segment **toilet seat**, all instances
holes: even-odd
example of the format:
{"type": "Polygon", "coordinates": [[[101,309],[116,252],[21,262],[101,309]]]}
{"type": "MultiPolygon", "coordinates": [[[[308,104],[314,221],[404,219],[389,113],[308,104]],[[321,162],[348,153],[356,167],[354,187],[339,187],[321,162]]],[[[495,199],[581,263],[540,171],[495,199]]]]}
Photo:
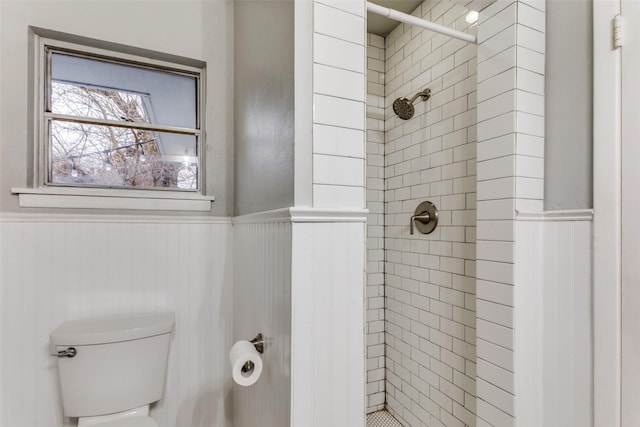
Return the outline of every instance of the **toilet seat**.
{"type": "Polygon", "coordinates": [[[104,422],[106,423],[95,424],[95,427],[158,427],[158,424],[151,418],[147,416],[136,416],[108,421],[104,422]]]}

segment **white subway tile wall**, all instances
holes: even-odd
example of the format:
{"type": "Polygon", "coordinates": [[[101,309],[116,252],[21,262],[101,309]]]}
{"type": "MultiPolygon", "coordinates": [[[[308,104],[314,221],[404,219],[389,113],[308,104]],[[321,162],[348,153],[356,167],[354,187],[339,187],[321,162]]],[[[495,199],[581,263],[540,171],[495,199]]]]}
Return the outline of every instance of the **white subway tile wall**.
{"type": "MultiPolygon", "coordinates": [[[[476,425],[476,322],[475,318],[476,200],[476,46],[401,23],[386,39],[386,72],[384,178],[384,246],[386,257],[384,268],[386,303],[386,396],[388,410],[405,426],[455,426],[476,425]],[[438,207],[440,214],[438,228],[431,235],[409,234],[409,220],[417,205],[424,200],[430,200],[438,207]],[[426,102],[416,99],[414,117],[406,122],[393,114],[392,103],[398,97],[411,98],[414,94],[429,87],[432,98],[426,102]]],[[[427,0],[414,12],[416,16],[460,30],[476,31],[465,20],[467,9],[451,2],[427,0]]],[[[368,160],[368,181],[377,171],[368,160]]],[[[368,154],[377,147],[368,141],[368,154]]],[[[372,99],[371,86],[367,98],[372,99]]]]}
{"type": "Polygon", "coordinates": [[[518,413],[518,424],[547,425],[542,420],[542,402],[539,398],[542,388],[540,341],[541,331],[535,320],[543,308],[535,277],[536,271],[526,270],[536,256],[519,257],[515,254],[527,252],[535,239],[520,237],[516,244],[516,211],[542,211],[544,138],[544,80],[545,20],[544,1],[500,0],[487,7],[480,15],[478,54],[477,196],[479,209],[477,235],[477,416],[477,426],[513,426],[518,413]]]}
{"type": "Polygon", "coordinates": [[[313,205],[317,207],[344,208],[363,208],[365,204],[365,90],[365,59],[366,55],[365,4],[361,1],[339,0],[315,0],[313,4],[313,186],[313,205]]]}
{"type": "Polygon", "coordinates": [[[366,350],[367,360],[366,367],[367,395],[366,410],[368,414],[383,409],[385,401],[385,362],[384,339],[384,151],[384,118],[385,114],[384,81],[384,63],[385,57],[384,38],[378,35],[368,34],[367,57],[367,79],[366,182],[366,206],[369,211],[367,220],[366,309],[366,350]]]}
{"type": "Polygon", "coordinates": [[[484,208],[478,220],[477,303],[477,370],[479,382],[477,406],[477,426],[494,425],[514,425],[513,411],[507,413],[504,408],[512,406],[515,393],[513,357],[514,351],[513,316],[503,312],[504,322],[496,322],[492,309],[500,304],[507,311],[513,312],[514,284],[513,275],[515,238],[512,220],[514,216],[516,133],[517,80],[520,76],[516,69],[517,15],[517,2],[497,2],[487,8],[480,17],[478,64],[478,203],[484,208]],[[509,248],[498,256],[493,250],[485,251],[490,244],[497,245],[502,244],[509,248]],[[485,384],[493,384],[507,393],[500,396],[491,393],[485,384]],[[495,274],[495,267],[503,273],[495,274]]]}

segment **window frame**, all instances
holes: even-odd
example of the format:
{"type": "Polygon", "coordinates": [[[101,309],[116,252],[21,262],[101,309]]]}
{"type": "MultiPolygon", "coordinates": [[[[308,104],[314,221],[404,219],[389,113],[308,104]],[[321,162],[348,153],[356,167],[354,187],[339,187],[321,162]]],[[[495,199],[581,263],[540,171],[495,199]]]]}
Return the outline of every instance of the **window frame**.
{"type": "Polygon", "coordinates": [[[30,27],[32,37],[33,83],[32,90],[33,141],[32,188],[15,188],[11,191],[20,196],[20,206],[39,207],[39,200],[47,199],[41,207],[82,208],[91,208],[94,203],[88,201],[102,197],[112,198],[95,204],[97,208],[109,208],[109,200],[114,201],[113,209],[176,210],[210,210],[210,203],[216,198],[206,195],[206,113],[206,64],[201,61],[153,51],[30,27]],[[50,182],[50,146],[49,123],[59,117],[71,122],[134,128],[179,134],[194,135],[197,141],[198,188],[193,190],[165,188],[112,187],[108,185],[57,183],[50,182]],[[52,51],[122,64],[187,75],[196,78],[196,109],[195,128],[191,128],[141,123],[133,123],[69,116],[51,112],[50,97],[50,57],[48,51],[52,51]],[[47,196],[63,196],[59,204],[47,196]],[[74,203],[73,197],[87,197],[74,203]],[[185,200],[183,209],[180,200],[185,200]],[[132,199],[133,203],[122,203],[132,199]],[[146,203],[140,202],[148,198],[146,203]]]}

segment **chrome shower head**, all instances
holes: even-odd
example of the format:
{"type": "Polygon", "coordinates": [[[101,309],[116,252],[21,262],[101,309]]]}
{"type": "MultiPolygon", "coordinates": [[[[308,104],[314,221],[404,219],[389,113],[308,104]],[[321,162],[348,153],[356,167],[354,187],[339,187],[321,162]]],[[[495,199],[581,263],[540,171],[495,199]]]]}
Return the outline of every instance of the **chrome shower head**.
{"type": "Polygon", "coordinates": [[[408,99],[404,98],[397,98],[393,104],[393,110],[396,115],[400,118],[404,120],[408,120],[412,118],[415,112],[413,105],[408,99]]]}
{"type": "Polygon", "coordinates": [[[419,97],[421,97],[423,101],[427,101],[431,95],[430,89],[425,89],[424,91],[420,92],[413,96],[410,100],[406,98],[398,98],[394,101],[393,106],[393,111],[400,119],[407,120],[411,119],[415,113],[415,109],[412,103],[419,97]]]}

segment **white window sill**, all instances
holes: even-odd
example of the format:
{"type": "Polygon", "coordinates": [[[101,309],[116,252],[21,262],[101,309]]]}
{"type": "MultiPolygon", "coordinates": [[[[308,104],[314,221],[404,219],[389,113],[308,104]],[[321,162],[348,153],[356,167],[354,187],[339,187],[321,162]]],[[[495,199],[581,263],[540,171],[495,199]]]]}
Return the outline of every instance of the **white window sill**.
{"type": "Polygon", "coordinates": [[[97,189],[79,188],[45,187],[38,188],[12,188],[11,192],[19,196],[19,206],[33,208],[61,208],[94,209],[139,210],[178,211],[192,211],[207,212],[211,210],[211,204],[216,198],[193,193],[138,190],[97,189]]]}

